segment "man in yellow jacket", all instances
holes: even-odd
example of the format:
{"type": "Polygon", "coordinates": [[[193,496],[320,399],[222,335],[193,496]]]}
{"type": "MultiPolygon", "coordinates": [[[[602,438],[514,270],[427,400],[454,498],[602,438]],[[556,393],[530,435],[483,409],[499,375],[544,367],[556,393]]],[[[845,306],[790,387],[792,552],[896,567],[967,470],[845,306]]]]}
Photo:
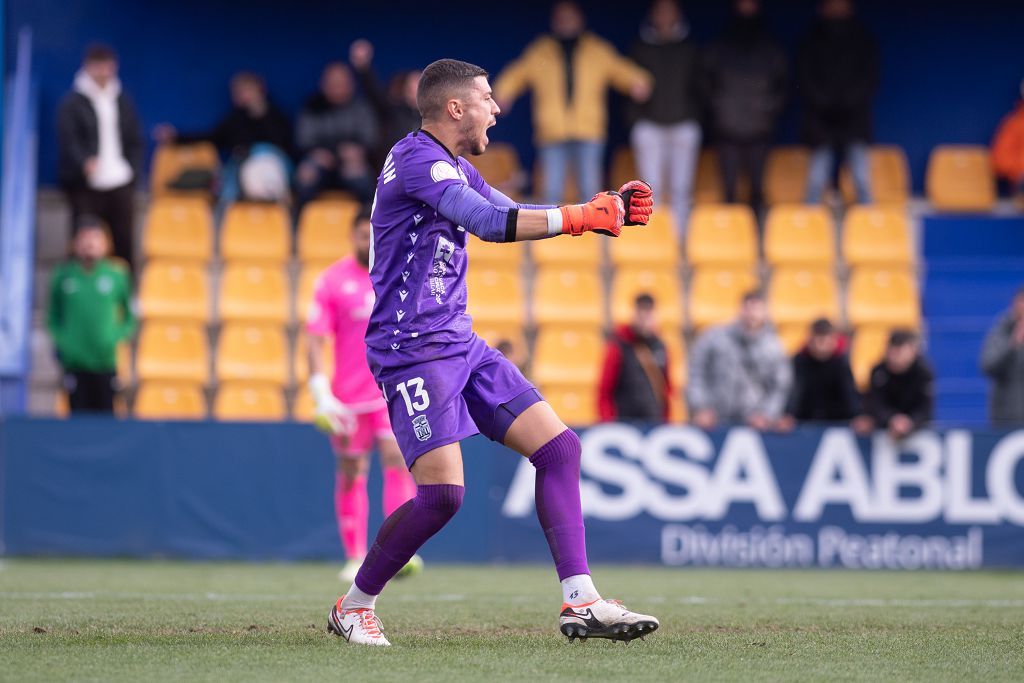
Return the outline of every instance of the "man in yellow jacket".
{"type": "Polygon", "coordinates": [[[612,87],[641,103],[649,97],[653,85],[651,75],[619,54],[610,43],[584,29],[584,16],[578,4],[571,0],[562,0],[554,5],[552,12],[552,33],[538,37],[524,50],[523,54],[504,69],[494,83],[494,98],[502,109],[507,111],[513,101],[529,87],[533,92],[533,118],[535,141],[538,147],[543,175],[542,201],[556,205],[565,199],[565,183],[569,164],[573,163],[580,199],[588,199],[599,191],[602,185],[601,169],[607,132],[607,88],[612,87]]]}

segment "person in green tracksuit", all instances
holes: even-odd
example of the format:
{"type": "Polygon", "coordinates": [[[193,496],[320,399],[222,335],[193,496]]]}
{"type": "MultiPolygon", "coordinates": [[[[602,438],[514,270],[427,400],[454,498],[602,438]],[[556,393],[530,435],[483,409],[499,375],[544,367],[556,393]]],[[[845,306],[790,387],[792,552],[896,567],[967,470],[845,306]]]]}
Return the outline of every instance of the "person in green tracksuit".
{"type": "Polygon", "coordinates": [[[132,286],[129,271],[123,261],[106,258],[110,244],[103,224],[94,217],[84,216],[79,220],[73,242],[73,257],[54,270],[51,280],[48,316],[48,327],[64,372],[64,386],[69,398],[69,406],[72,413],[112,413],[116,386],[116,348],[119,343],[129,338],[135,332],[136,320],[131,309],[132,286]]]}

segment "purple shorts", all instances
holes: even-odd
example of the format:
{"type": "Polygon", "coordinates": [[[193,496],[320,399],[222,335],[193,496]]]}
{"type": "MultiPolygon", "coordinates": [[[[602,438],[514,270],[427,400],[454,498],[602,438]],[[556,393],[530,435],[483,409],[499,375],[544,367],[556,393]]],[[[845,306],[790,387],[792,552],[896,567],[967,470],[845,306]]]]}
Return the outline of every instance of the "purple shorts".
{"type": "Polygon", "coordinates": [[[511,362],[474,334],[469,341],[462,343],[427,343],[413,349],[382,352],[370,350],[368,356],[370,368],[387,401],[392,428],[407,464],[410,468],[418,457],[429,451],[479,433],[501,444],[512,421],[530,406],[543,400],[538,391],[511,362]]]}

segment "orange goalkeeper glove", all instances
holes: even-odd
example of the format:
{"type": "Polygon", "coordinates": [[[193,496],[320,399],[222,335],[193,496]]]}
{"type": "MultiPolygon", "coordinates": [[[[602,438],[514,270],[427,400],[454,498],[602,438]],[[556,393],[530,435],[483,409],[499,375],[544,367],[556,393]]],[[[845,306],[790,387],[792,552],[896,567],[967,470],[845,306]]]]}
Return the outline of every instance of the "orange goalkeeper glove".
{"type": "Polygon", "coordinates": [[[654,208],[653,191],[649,184],[640,180],[634,180],[626,183],[619,189],[619,193],[622,197],[625,211],[625,217],[624,226],[647,225],[654,208]]]}
{"type": "Polygon", "coordinates": [[[622,198],[617,192],[598,193],[588,203],[563,206],[559,209],[562,215],[562,233],[577,236],[589,231],[614,237],[619,237],[624,219],[624,206],[622,198]]]}

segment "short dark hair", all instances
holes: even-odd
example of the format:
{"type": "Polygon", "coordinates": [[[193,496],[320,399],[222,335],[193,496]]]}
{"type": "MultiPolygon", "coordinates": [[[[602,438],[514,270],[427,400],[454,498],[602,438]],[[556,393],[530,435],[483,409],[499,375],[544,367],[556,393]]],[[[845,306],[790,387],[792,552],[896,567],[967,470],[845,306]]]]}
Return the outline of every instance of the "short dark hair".
{"type": "Polygon", "coordinates": [[[752,301],[756,301],[765,302],[765,297],[764,293],[759,287],[746,292],[742,298],[742,303],[746,304],[752,301]]]}
{"type": "Polygon", "coordinates": [[[900,328],[893,330],[890,335],[888,343],[889,348],[899,347],[918,342],[919,338],[918,334],[914,330],[900,328]]]}
{"type": "Polygon", "coordinates": [[[354,228],[364,221],[371,221],[372,207],[366,205],[362,205],[352,221],[352,227],[354,228]]]}
{"type": "Polygon", "coordinates": [[[441,59],[430,64],[423,70],[417,91],[417,106],[423,120],[436,120],[444,110],[447,102],[455,92],[468,86],[476,77],[489,75],[485,69],[469,63],[452,59],[441,59]]]}
{"type": "Polygon", "coordinates": [[[812,322],[811,327],[811,335],[818,337],[835,333],[835,327],[830,320],[823,318],[819,318],[812,322]]]}
{"type": "Polygon", "coordinates": [[[233,75],[230,82],[231,86],[234,86],[241,83],[247,83],[252,84],[264,91],[266,91],[266,84],[264,78],[256,72],[243,70],[238,72],[233,75]]]}
{"type": "Polygon", "coordinates": [[[81,214],[74,220],[74,232],[76,235],[80,232],[87,230],[96,229],[106,231],[107,227],[104,221],[96,215],[92,214],[81,214]]]}
{"type": "Polygon", "coordinates": [[[117,55],[113,48],[107,44],[95,43],[88,46],[85,51],[82,63],[87,64],[99,62],[117,61],[117,55]]]}
{"type": "Polygon", "coordinates": [[[655,306],[655,298],[650,294],[645,292],[639,294],[635,297],[634,304],[637,309],[653,309],[655,306]]]}

